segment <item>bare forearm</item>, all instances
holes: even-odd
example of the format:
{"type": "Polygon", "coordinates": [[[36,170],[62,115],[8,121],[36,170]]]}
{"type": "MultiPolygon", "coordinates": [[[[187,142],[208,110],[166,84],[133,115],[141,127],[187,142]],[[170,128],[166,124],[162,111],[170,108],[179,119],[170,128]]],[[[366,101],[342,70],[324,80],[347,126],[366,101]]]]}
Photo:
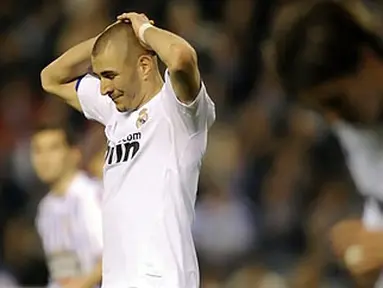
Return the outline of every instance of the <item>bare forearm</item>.
{"type": "Polygon", "coordinates": [[[79,77],[87,73],[90,66],[90,60],[92,49],[97,37],[94,37],[79,44],[70,49],[46,67],[42,72],[42,76],[43,86],[49,84],[49,82],[53,82],[59,84],[64,84],[70,82],[79,77]]]}
{"type": "Polygon", "coordinates": [[[196,58],[196,53],[192,46],[185,40],[179,36],[175,34],[157,27],[153,26],[145,31],[144,35],[145,43],[153,50],[154,50],[161,60],[170,70],[180,68],[178,67],[182,65],[182,61],[185,62],[191,57],[196,58]]]}
{"type": "Polygon", "coordinates": [[[154,50],[167,67],[169,72],[173,88],[178,99],[184,103],[189,104],[193,102],[196,98],[201,85],[200,72],[199,74],[197,54],[193,47],[184,39],[170,32],[153,26],[149,26],[140,37],[150,48],[154,50]]]}
{"type": "Polygon", "coordinates": [[[93,270],[86,278],[84,287],[88,287],[91,288],[95,286],[101,282],[102,274],[102,261],[100,260],[97,264],[93,270]]]}

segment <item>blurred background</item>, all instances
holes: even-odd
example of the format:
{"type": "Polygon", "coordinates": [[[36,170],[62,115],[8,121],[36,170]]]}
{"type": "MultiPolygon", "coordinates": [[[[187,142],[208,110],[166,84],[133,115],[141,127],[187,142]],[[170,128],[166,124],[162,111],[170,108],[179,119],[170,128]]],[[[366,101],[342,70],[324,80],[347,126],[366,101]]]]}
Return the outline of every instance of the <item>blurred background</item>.
{"type": "Polygon", "coordinates": [[[37,203],[48,190],[36,178],[29,160],[29,141],[34,125],[43,122],[70,122],[81,136],[83,152],[83,168],[96,177],[101,177],[104,151],[103,128],[96,123],[85,121],[84,117],[53,97],[43,93],[40,87],[39,75],[42,68],[68,48],[99,33],[122,11],[136,11],[145,13],[159,25],[185,37],[198,51],[202,76],[217,107],[217,121],[211,131],[210,142],[201,177],[194,229],[195,239],[201,264],[203,288],[224,287],[244,288],[251,287],[351,287],[347,273],[333,258],[328,250],[327,233],[329,225],[339,216],[359,209],[360,203],[347,171],[341,147],[337,138],[318,116],[295,105],[286,98],[266,72],[262,56],[264,42],[268,37],[276,10],[292,0],[31,0],[0,0],[0,287],[11,287],[12,283],[21,286],[44,286],[48,276],[39,240],[34,225],[37,203]]]}

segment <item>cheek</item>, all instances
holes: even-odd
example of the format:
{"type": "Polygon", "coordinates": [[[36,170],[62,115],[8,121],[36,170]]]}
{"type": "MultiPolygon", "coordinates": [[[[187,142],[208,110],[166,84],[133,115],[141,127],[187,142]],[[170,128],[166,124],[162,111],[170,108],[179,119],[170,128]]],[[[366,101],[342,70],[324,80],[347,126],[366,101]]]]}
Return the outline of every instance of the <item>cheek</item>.
{"type": "Polygon", "coordinates": [[[132,71],[130,79],[130,82],[136,85],[137,85],[137,84],[139,81],[140,75],[138,70],[133,70],[135,71],[132,71]]]}
{"type": "Polygon", "coordinates": [[[124,92],[129,92],[131,89],[132,85],[132,81],[127,78],[120,78],[114,81],[114,85],[115,89],[124,92]]]}
{"type": "Polygon", "coordinates": [[[69,155],[66,154],[68,153],[64,153],[59,151],[56,152],[56,151],[52,153],[49,158],[49,163],[52,167],[54,169],[60,169],[69,161],[70,161],[69,155]]]}

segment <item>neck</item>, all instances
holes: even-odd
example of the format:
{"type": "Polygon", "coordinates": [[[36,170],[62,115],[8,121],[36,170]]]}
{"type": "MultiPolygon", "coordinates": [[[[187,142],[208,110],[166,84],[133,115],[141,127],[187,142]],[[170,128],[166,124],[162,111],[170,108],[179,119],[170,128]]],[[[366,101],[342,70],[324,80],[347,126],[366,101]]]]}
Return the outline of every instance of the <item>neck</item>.
{"type": "Polygon", "coordinates": [[[142,106],[148,102],[158,94],[162,88],[164,82],[158,70],[145,82],[145,85],[143,85],[141,93],[141,97],[140,97],[142,100],[138,108],[142,107],[142,106]]]}
{"type": "Polygon", "coordinates": [[[58,180],[53,183],[50,188],[51,188],[52,193],[58,196],[64,196],[66,193],[68,189],[68,188],[72,182],[78,171],[77,169],[72,169],[74,170],[69,170],[68,172],[63,174],[58,180]]]}

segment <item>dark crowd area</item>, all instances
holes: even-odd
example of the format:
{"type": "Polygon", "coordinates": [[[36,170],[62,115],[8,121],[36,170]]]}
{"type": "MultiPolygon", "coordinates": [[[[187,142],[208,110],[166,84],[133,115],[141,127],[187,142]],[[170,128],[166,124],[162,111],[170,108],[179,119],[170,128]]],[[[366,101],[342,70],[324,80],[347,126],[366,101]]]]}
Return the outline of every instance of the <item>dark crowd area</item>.
{"type": "Polygon", "coordinates": [[[39,78],[41,69],[59,55],[74,45],[99,33],[123,11],[136,11],[144,13],[158,25],[178,34],[188,40],[197,49],[202,77],[217,108],[217,121],[212,130],[201,176],[193,231],[200,261],[203,288],[224,287],[244,288],[251,287],[270,288],[277,287],[352,287],[347,273],[331,254],[328,243],[328,227],[343,215],[358,214],[362,203],[347,170],[342,149],[336,136],[319,116],[298,106],[282,93],[278,85],[267,72],[263,58],[275,13],[290,1],[285,0],[50,0],[0,0],[0,287],[27,286],[42,286],[47,284],[48,273],[34,221],[38,202],[47,192],[47,188],[39,182],[31,166],[29,153],[30,137],[34,127],[40,123],[70,123],[80,136],[83,153],[83,168],[95,177],[101,178],[104,151],[102,126],[89,121],[60,101],[42,91],[39,78]]]}

